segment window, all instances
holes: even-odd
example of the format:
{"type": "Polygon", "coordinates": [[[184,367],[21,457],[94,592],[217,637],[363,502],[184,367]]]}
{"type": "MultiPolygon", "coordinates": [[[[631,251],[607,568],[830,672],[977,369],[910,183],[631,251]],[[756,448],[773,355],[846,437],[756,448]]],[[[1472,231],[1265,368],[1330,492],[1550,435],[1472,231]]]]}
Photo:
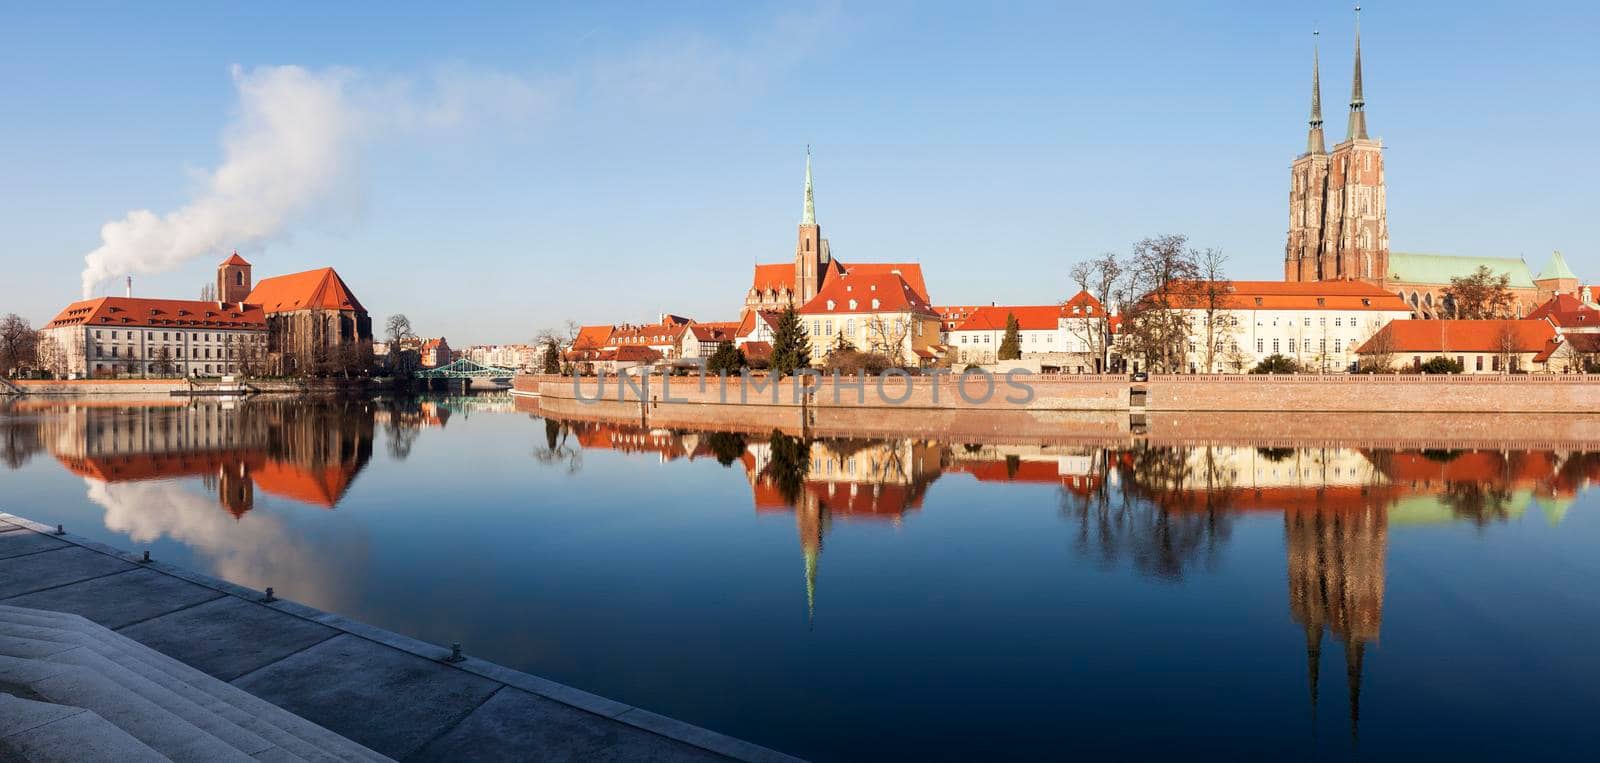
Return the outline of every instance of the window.
{"type": "Polygon", "coordinates": [[[1303,320],[1304,321],[1303,325],[1307,327],[1311,326],[1311,320],[1309,316],[1305,316],[1303,320]]]}
{"type": "Polygon", "coordinates": [[[1274,339],[1272,342],[1272,351],[1274,354],[1278,354],[1280,350],[1280,340],[1274,339]]]}
{"type": "Polygon", "coordinates": [[[117,335],[117,331],[113,330],[111,333],[111,337],[110,338],[114,340],[118,338],[117,335]]]}
{"type": "Polygon", "coordinates": [[[991,343],[991,335],[984,335],[983,340],[984,338],[984,343],[991,343]]]}
{"type": "Polygon", "coordinates": [[[1328,324],[1325,316],[1321,316],[1319,319],[1319,325],[1324,327],[1328,324]]]}
{"type": "Polygon", "coordinates": [[[1343,323],[1341,317],[1335,317],[1335,324],[1334,322],[1335,327],[1342,327],[1343,323]]]}
{"type": "Polygon", "coordinates": [[[1338,353],[1342,352],[1342,339],[1336,338],[1334,341],[1334,352],[1338,353]]]}
{"type": "Polygon", "coordinates": [[[1287,349],[1290,354],[1294,354],[1296,350],[1296,340],[1291,338],[1287,340],[1287,349]]]}
{"type": "Polygon", "coordinates": [[[1264,352],[1264,340],[1259,338],[1256,341],[1256,352],[1259,353],[1264,352]]]}
{"type": "MultiPolygon", "coordinates": [[[[1475,370],[1480,372],[1484,370],[1483,355],[1477,355],[1475,362],[1475,370]]],[[[1493,370],[1499,371],[1499,358],[1496,356],[1493,363],[1493,370]]]]}

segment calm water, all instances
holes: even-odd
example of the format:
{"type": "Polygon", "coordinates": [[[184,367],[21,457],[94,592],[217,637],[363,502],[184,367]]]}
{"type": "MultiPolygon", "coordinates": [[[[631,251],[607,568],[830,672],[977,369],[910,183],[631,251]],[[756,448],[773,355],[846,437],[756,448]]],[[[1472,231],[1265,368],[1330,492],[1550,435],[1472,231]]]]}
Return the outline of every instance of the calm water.
{"type": "Polygon", "coordinates": [[[461,641],[470,653],[802,756],[820,759],[1117,756],[1212,758],[1588,758],[1593,717],[1600,704],[1600,554],[1600,452],[1390,451],[1229,446],[1193,449],[1010,446],[872,439],[814,441],[559,422],[520,412],[508,397],[478,397],[393,403],[63,404],[0,408],[0,508],[105,541],[434,642],[461,641]]]}

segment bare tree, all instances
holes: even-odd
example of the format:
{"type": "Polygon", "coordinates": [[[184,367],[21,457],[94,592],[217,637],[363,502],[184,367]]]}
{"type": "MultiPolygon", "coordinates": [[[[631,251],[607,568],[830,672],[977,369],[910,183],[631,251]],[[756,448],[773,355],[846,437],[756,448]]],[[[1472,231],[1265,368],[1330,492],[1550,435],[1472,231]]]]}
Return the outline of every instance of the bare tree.
{"type": "Polygon", "coordinates": [[[1233,315],[1224,315],[1230,304],[1233,285],[1225,276],[1225,267],[1228,257],[1220,249],[1208,248],[1198,254],[1197,265],[1201,280],[1198,285],[1200,308],[1203,313],[1203,324],[1205,329],[1204,370],[1207,374],[1215,371],[1218,352],[1224,339],[1218,333],[1228,333],[1227,339],[1234,339],[1236,320],[1233,315]],[[1218,325],[1226,321],[1226,326],[1218,325]]]}
{"type": "Polygon", "coordinates": [[[874,314],[866,323],[865,328],[869,350],[882,355],[897,367],[905,364],[904,348],[912,327],[912,319],[905,317],[887,318],[880,314],[874,314]]]}
{"type": "Polygon", "coordinates": [[[395,344],[407,339],[415,338],[411,322],[405,314],[393,314],[386,320],[386,338],[390,344],[395,344]]]}
{"type": "Polygon", "coordinates": [[[65,378],[69,372],[69,359],[67,353],[53,337],[46,335],[41,332],[36,351],[38,367],[57,379],[65,378]]]}
{"type": "Polygon", "coordinates": [[[1358,362],[1360,370],[1367,373],[1392,373],[1395,350],[1392,332],[1379,327],[1360,347],[1364,351],[1361,358],[1358,362]]]}
{"type": "Polygon", "coordinates": [[[1509,324],[1503,324],[1498,330],[1494,339],[1494,345],[1500,373],[1509,375],[1513,370],[1513,364],[1519,355],[1520,345],[1519,338],[1513,326],[1509,324]]]}
{"type": "Polygon", "coordinates": [[[156,349],[150,364],[150,371],[159,376],[174,374],[175,365],[173,362],[171,350],[167,346],[163,345],[156,349]]]}
{"type": "Polygon", "coordinates": [[[1096,355],[1095,367],[1097,372],[1109,370],[1111,349],[1114,340],[1110,314],[1119,308],[1120,302],[1124,299],[1125,273],[1123,265],[1114,253],[1106,252],[1098,258],[1075,264],[1069,274],[1081,291],[1087,292],[1101,302],[1103,309],[1094,314],[1068,317],[1069,332],[1096,355]]]}
{"type": "Polygon", "coordinates": [[[39,333],[32,328],[28,321],[15,313],[11,313],[0,319],[0,377],[10,376],[19,370],[36,367],[37,362],[39,333]]]}
{"type": "Polygon", "coordinates": [[[1122,322],[1126,353],[1144,358],[1148,371],[1172,372],[1183,367],[1190,330],[1188,311],[1199,305],[1201,299],[1193,283],[1201,276],[1197,252],[1187,247],[1187,237],[1180,234],[1169,234],[1142,240],[1135,244],[1128,265],[1128,290],[1131,300],[1122,322]]]}
{"type": "Polygon", "coordinates": [[[206,283],[200,288],[199,297],[200,301],[209,301],[211,302],[218,301],[218,297],[214,283],[206,283]]]}

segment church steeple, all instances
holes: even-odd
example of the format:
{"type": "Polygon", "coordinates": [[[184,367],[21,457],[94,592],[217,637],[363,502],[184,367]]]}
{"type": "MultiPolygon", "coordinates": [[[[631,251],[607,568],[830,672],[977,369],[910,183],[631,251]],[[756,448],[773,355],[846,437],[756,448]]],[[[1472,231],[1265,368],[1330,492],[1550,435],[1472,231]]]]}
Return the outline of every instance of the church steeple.
{"type": "Polygon", "coordinates": [[[804,199],[803,212],[801,225],[816,225],[815,215],[811,163],[811,155],[808,144],[806,152],[806,162],[804,186],[804,199]]]}
{"type": "Polygon", "coordinates": [[[1347,132],[1347,140],[1368,140],[1368,134],[1364,111],[1364,104],[1359,20],[1360,6],[1356,7],[1354,68],[1349,120],[1347,132]]]}
{"type": "MultiPolygon", "coordinates": [[[[1313,87],[1307,149],[1307,154],[1326,154],[1326,149],[1323,128],[1323,121],[1320,96],[1320,58],[1318,46],[1314,41],[1313,87]]],[[[1319,36],[1320,31],[1314,31],[1314,39],[1319,36]]]]}

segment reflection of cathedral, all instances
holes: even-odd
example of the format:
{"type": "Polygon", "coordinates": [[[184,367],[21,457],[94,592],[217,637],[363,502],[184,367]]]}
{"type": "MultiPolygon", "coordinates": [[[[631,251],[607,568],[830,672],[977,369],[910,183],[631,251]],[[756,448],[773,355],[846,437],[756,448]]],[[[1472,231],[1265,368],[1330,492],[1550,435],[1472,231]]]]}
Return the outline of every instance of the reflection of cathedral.
{"type": "Polygon", "coordinates": [[[253,508],[257,489],[295,502],[333,508],[372,455],[373,415],[364,403],[260,401],[242,405],[176,404],[168,406],[130,406],[81,403],[59,406],[45,421],[47,446],[71,472],[105,484],[199,476],[217,495],[220,504],[237,518],[253,508]]]}
{"type": "Polygon", "coordinates": [[[1387,521],[1383,507],[1368,507],[1352,510],[1292,509],[1285,512],[1285,533],[1287,548],[1290,616],[1305,629],[1310,700],[1314,711],[1318,700],[1320,664],[1324,630],[1342,642],[1345,656],[1351,727],[1354,734],[1359,718],[1359,699],[1365,646],[1377,639],[1382,618],[1387,544],[1387,521]]]}

